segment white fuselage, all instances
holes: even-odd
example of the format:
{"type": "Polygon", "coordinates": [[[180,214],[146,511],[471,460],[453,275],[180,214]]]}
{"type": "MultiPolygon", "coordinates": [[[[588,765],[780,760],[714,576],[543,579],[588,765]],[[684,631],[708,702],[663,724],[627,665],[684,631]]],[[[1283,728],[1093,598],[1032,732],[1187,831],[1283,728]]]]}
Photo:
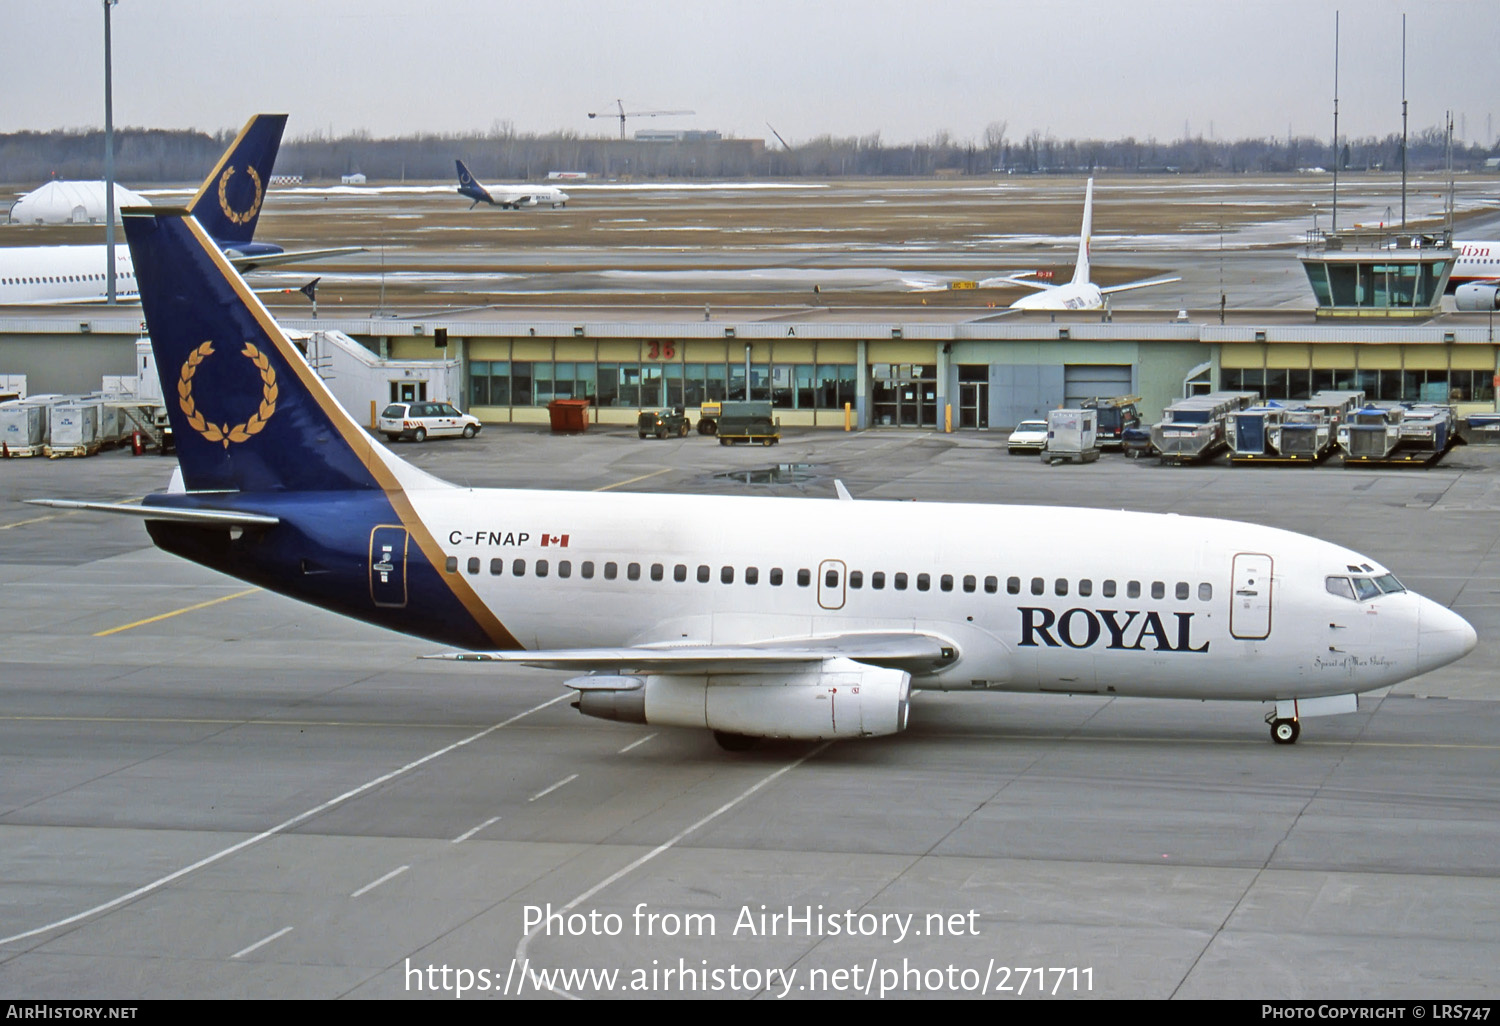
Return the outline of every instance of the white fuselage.
{"type": "Polygon", "coordinates": [[[922,632],[952,641],[958,660],[912,684],[937,689],[977,688],[1208,699],[1274,700],[1358,692],[1395,683],[1451,661],[1473,646],[1473,631],[1459,616],[1414,593],[1401,591],[1359,601],[1328,592],[1327,575],[1386,574],[1365,557],[1333,544],[1269,527],[1204,518],[1083,509],[796,499],[437,489],[408,490],[414,508],[459,574],[527,650],[681,643],[722,645],[862,632],[922,632]]]}
{"type": "Polygon", "coordinates": [[[1500,241],[1454,242],[1457,255],[1449,281],[1451,286],[1480,282],[1500,283],[1500,241]]]}
{"type": "Polygon", "coordinates": [[[557,207],[565,205],[569,198],[567,194],[557,187],[541,186],[533,188],[524,188],[501,186],[486,186],[496,205],[513,208],[546,206],[557,207]]]}
{"type": "MultiPolygon", "coordinates": [[[[103,245],[60,245],[0,248],[0,305],[81,303],[100,302],[107,299],[107,247],[103,245]]],[[[116,296],[120,301],[138,301],[137,286],[129,250],[122,242],[115,248],[116,296]]]]}
{"type": "Polygon", "coordinates": [[[1011,309],[1032,310],[1093,310],[1102,309],[1104,305],[1103,293],[1099,287],[1089,282],[1073,282],[1053,287],[1021,297],[1011,304],[1011,309]]]}

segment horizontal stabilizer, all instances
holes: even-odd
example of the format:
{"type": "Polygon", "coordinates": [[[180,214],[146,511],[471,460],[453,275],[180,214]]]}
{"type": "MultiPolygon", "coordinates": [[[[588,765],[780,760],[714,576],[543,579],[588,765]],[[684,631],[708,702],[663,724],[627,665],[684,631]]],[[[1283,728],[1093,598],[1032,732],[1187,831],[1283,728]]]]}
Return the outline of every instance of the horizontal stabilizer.
{"type": "Polygon", "coordinates": [[[922,671],[954,661],[957,652],[949,641],[922,633],[860,633],[801,639],[790,639],[732,645],[683,645],[555,650],[525,650],[451,653],[425,657],[461,661],[515,663],[537,668],[592,671],[618,669],[664,673],[740,673],[773,672],[780,668],[841,657],[881,666],[922,671]]]}
{"type": "Polygon", "coordinates": [[[228,254],[228,261],[242,274],[250,271],[316,259],[324,259],[353,254],[367,251],[362,247],[332,248],[243,255],[228,254]]]}
{"type": "Polygon", "coordinates": [[[273,526],[280,522],[278,517],[233,511],[167,507],[127,504],[99,503],[62,499],[25,499],[28,504],[64,509],[127,515],[150,520],[159,520],[222,526],[273,526]]]}

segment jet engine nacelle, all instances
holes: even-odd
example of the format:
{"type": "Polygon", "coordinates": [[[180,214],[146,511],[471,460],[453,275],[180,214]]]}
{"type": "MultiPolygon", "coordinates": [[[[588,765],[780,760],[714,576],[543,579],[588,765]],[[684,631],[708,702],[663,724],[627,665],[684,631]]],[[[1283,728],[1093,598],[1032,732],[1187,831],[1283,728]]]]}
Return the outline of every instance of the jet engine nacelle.
{"type": "Polygon", "coordinates": [[[728,734],[809,740],[887,735],[906,729],[911,674],[836,657],[806,669],[778,672],[684,675],[589,676],[566,682],[580,693],[575,707],[588,716],[645,724],[705,728],[728,734]]]}
{"type": "Polygon", "coordinates": [[[1500,286],[1489,284],[1472,283],[1459,286],[1455,291],[1456,310],[1472,312],[1491,312],[1500,311],[1500,286]]]}

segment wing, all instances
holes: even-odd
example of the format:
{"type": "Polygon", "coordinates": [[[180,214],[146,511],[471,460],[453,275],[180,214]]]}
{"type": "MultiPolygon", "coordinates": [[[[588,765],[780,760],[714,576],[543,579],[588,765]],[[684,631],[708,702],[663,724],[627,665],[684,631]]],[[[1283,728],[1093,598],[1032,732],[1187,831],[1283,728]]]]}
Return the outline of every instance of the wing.
{"type": "Polygon", "coordinates": [[[1182,280],[1179,276],[1170,278],[1147,280],[1100,288],[1101,294],[1109,294],[1177,282],[1182,280]]]}
{"type": "Polygon", "coordinates": [[[919,632],[872,632],[772,640],[736,645],[684,644],[561,650],[527,650],[448,653],[425,658],[461,661],[515,663],[538,668],[580,671],[624,671],[695,674],[772,672],[778,669],[816,663],[841,657],[873,665],[924,673],[953,661],[958,655],[951,641],[919,632]]]}
{"type": "MultiPolygon", "coordinates": [[[[1056,284],[1041,281],[1019,275],[1008,275],[983,279],[978,282],[979,288],[992,288],[1008,286],[1019,286],[1041,291],[1057,288],[1056,284]]],[[[1037,272],[1024,272],[1024,274],[1033,274],[1037,272]]]]}
{"type": "Polygon", "coordinates": [[[327,258],[365,252],[364,247],[346,247],[310,250],[290,251],[277,253],[245,255],[240,256],[226,255],[230,262],[239,272],[244,273],[259,269],[320,258],[327,258]]]}

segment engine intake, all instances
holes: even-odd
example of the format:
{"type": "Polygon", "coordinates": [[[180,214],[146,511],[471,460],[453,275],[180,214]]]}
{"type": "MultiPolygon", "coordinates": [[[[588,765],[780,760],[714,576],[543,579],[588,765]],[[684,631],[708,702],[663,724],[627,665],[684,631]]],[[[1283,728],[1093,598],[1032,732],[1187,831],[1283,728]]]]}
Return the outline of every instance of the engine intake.
{"type": "Polygon", "coordinates": [[[1455,292],[1456,310],[1470,312],[1491,312],[1500,311],[1500,286],[1488,284],[1471,283],[1458,286],[1455,292]]]}

